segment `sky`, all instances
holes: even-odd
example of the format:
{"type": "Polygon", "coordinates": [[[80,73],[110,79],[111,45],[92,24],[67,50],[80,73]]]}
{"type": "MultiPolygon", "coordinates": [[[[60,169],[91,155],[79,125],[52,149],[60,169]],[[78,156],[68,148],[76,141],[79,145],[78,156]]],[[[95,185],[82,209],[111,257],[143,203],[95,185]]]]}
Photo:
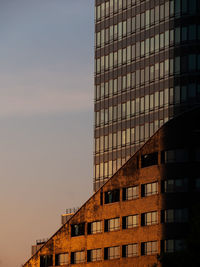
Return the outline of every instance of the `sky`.
{"type": "Polygon", "coordinates": [[[51,237],[61,225],[60,215],[68,208],[80,206],[92,195],[93,113],[93,80],[94,0],[0,0],[0,267],[20,267],[31,255],[31,245],[35,243],[36,239],[51,237]]]}

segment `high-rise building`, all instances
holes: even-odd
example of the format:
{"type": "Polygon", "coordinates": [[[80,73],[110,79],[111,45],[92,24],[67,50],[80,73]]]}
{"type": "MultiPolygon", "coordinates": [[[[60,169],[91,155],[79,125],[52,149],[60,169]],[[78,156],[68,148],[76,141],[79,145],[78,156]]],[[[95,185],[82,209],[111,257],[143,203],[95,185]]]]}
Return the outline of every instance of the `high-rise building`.
{"type": "Polygon", "coordinates": [[[167,121],[189,107],[199,103],[200,99],[200,28],[199,21],[200,1],[196,0],[95,0],[95,107],[95,116],[94,137],[95,141],[94,158],[94,192],[124,164],[153,133],[167,121]]]}

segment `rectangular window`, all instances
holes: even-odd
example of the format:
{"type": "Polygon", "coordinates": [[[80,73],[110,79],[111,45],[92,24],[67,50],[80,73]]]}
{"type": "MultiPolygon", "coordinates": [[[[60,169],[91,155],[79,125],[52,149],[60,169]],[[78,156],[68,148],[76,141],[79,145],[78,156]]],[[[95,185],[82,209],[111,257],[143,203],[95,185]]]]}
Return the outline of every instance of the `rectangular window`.
{"type": "Polygon", "coordinates": [[[155,49],[156,51],[159,50],[159,35],[155,35],[155,49]]]}
{"type": "Polygon", "coordinates": [[[152,66],[150,66],[150,81],[153,81],[154,79],[154,67],[155,69],[154,65],[152,66]]]}
{"type": "Polygon", "coordinates": [[[120,218],[115,218],[111,219],[107,219],[103,222],[105,223],[104,226],[104,231],[107,232],[115,231],[120,229],[120,218]]]}
{"type": "Polygon", "coordinates": [[[131,200],[135,199],[139,197],[139,186],[132,186],[134,187],[123,188],[123,198],[124,202],[126,200],[131,200]]]}
{"type": "Polygon", "coordinates": [[[141,245],[141,255],[150,255],[154,254],[158,252],[158,245],[157,243],[159,242],[155,241],[151,241],[149,242],[142,242],[141,245]]]}
{"type": "Polygon", "coordinates": [[[141,193],[142,197],[150,196],[153,195],[158,194],[158,182],[152,182],[154,183],[150,183],[141,185],[141,193]]]}
{"type": "Polygon", "coordinates": [[[149,39],[149,38],[145,40],[145,54],[148,55],[150,50],[149,39]]]}
{"type": "Polygon", "coordinates": [[[141,216],[141,225],[144,226],[153,225],[158,223],[158,212],[156,211],[151,211],[153,212],[142,213],[141,216]]]}
{"type": "Polygon", "coordinates": [[[111,191],[105,192],[105,204],[107,204],[117,202],[120,200],[120,190],[118,189],[116,189],[111,191]]]}
{"type": "Polygon", "coordinates": [[[145,44],[143,40],[141,43],[141,52],[140,50],[141,57],[143,57],[145,52],[145,44]]]}
{"type": "Polygon", "coordinates": [[[177,240],[165,240],[161,241],[162,252],[169,253],[174,253],[174,252],[183,250],[185,248],[185,244],[184,244],[183,240],[179,240],[175,239],[177,240]],[[162,245],[163,243],[163,247],[162,245]]]}
{"type": "Polygon", "coordinates": [[[107,260],[115,259],[120,258],[120,246],[116,246],[114,247],[110,247],[104,248],[104,259],[107,260]]]}
{"type": "Polygon", "coordinates": [[[53,264],[53,255],[41,255],[40,258],[40,267],[51,267],[53,264]]]}
{"type": "Polygon", "coordinates": [[[158,163],[158,152],[154,152],[154,153],[143,155],[141,157],[141,166],[142,168],[154,165],[157,165],[158,163]]]}
{"type": "Polygon", "coordinates": [[[154,37],[150,38],[150,52],[153,53],[154,51],[154,37]]]}
{"type": "Polygon", "coordinates": [[[129,244],[127,245],[123,245],[122,248],[122,257],[131,257],[138,256],[138,244],[129,244]]]}
{"type": "Polygon", "coordinates": [[[89,250],[87,252],[87,262],[91,262],[100,261],[102,258],[102,252],[100,248],[99,249],[95,249],[89,250]]]}
{"type": "Polygon", "coordinates": [[[174,14],[174,0],[170,0],[170,16],[173,16],[174,14]]]}
{"type": "Polygon", "coordinates": [[[137,14],[136,17],[136,29],[139,29],[140,27],[140,14],[137,14]]]}
{"type": "Polygon", "coordinates": [[[186,178],[182,179],[170,179],[163,181],[162,188],[162,192],[166,193],[181,192],[187,192],[188,190],[188,179],[186,178]]]}
{"type": "Polygon", "coordinates": [[[80,251],[76,252],[71,252],[71,264],[76,264],[85,262],[85,251],[80,251]]]}
{"type": "Polygon", "coordinates": [[[71,225],[71,235],[72,237],[77,236],[84,235],[85,233],[85,223],[81,223],[79,224],[75,224],[71,225]]]}
{"type": "Polygon", "coordinates": [[[172,150],[164,151],[162,153],[162,163],[169,163],[180,162],[184,162],[188,161],[188,151],[184,149],[174,149],[176,150],[172,150]]]}
{"type": "Polygon", "coordinates": [[[166,223],[184,223],[188,222],[188,209],[170,209],[166,210],[162,210],[161,213],[161,222],[166,223]]]}
{"type": "Polygon", "coordinates": [[[146,10],[145,15],[145,23],[146,27],[149,27],[150,19],[150,10],[146,10]]]}
{"type": "Polygon", "coordinates": [[[88,223],[88,234],[94,234],[101,233],[102,231],[102,221],[96,221],[94,222],[88,223]]]}
{"type": "Polygon", "coordinates": [[[154,13],[154,9],[151,9],[150,12],[150,21],[151,25],[154,24],[155,17],[154,13]]]}
{"type": "Polygon", "coordinates": [[[56,254],[55,257],[55,264],[56,266],[60,266],[69,264],[69,254],[67,253],[62,253],[60,254],[56,254]]]}
{"type": "Polygon", "coordinates": [[[125,229],[130,229],[138,226],[138,215],[129,215],[131,216],[126,216],[122,217],[122,228],[125,229]]]}

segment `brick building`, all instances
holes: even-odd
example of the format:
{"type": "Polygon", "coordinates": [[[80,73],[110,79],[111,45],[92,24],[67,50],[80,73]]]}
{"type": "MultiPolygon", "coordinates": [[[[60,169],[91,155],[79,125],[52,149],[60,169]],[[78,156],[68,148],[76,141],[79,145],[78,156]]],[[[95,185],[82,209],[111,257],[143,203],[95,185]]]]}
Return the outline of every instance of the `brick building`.
{"type": "Polygon", "coordinates": [[[194,217],[193,209],[200,201],[200,123],[200,107],[181,115],[171,120],[164,125],[121,167],[63,226],[44,244],[41,249],[26,262],[23,267],[77,266],[130,266],[145,267],[162,266],[160,259],[164,255],[172,254],[174,252],[184,250],[187,246],[186,240],[191,230],[190,225],[194,217]]]}

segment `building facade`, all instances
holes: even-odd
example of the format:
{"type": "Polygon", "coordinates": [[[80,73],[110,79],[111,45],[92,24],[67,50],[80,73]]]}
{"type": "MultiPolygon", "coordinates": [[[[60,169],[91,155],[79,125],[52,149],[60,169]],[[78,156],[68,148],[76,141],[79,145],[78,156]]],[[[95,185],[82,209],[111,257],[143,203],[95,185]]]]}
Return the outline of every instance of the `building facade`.
{"type": "Polygon", "coordinates": [[[166,122],[184,110],[199,103],[200,95],[200,32],[199,18],[200,2],[196,0],[95,0],[95,114],[94,137],[95,142],[94,155],[94,192],[124,164],[153,133],[166,122]]]}
{"type": "Polygon", "coordinates": [[[56,233],[25,263],[23,267],[81,266],[110,267],[114,266],[159,267],[180,267],[191,266],[199,267],[200,218],[199,220],[200,203],[200,107],[169,121],[164,125],[127,161],[125,165],[116,172],[56,233]],[[172,255],[177,255],[173,259],[172,255]]]}

